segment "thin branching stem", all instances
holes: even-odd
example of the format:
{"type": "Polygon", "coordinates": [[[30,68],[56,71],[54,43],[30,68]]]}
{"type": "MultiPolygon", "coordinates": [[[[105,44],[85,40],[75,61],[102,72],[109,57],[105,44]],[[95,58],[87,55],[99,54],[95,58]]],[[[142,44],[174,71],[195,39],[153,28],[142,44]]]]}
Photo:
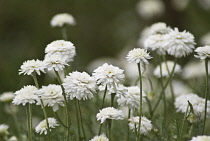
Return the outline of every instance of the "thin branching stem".
{"type": "MultiPolygon", "coordinates": [[[[130,135],[129,124],[129,120],[127,123],[127,141],[130,141],[130,135]]],[[[130,117],[131,113],[131,109],[128,109],[128,120],[130,117]]]]}
{"type": "Polygon", "coordinates": [[[79,137],[78,136],[79,140],[80,141],[81,139],[80,126],[79,117],[79,113],[77,104],[77,100],[75,98],[75,105],[76,113],[76,117],[78,129],[78,133],[79,137]]]}
{"type": "Polygon", "coordinates": [[[107,91],[107,85],[106,85],[104,93],[103,98],[101,109],[103,109],[104,104],[107,91]]]}
{"type": "Polygon", "coordinates": [[[82,131],[84,136],[84,140],[86,141],[86,134],[85,133],[83,121],[82,114],[80,106],[79,100],[77,100],[78,109],[79,111],[79,115],[81,123],[82,131]]]}

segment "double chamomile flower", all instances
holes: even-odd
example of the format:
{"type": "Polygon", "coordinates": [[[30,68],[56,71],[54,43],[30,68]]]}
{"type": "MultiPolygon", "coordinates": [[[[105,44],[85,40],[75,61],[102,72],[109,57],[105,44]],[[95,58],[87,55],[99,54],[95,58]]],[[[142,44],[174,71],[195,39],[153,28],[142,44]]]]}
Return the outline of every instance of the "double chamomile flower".
{"type": "Polygon", "coordinates": [[[96,136],[92,139],[89,141],[109,141],[109,139],[104,135],[99,135],[101,136],[96,136]]]}
{"type": "Polygon", "coordinates": [[[93,98],[93,96],[96,92],[96,83],[95,79],[85,72],[80,72],[74,71],[76,72],[69,73],[69,74],[64,80],[63,84],[65,91],[67,95],[71,100],[75,98],[79,100],[83,99],[84,100],[93,98]]]}
{"type": "Polygon", "coordinates": [[[76,22],[73,16],[67,13],[60,13],[62,14],[58,14],[54,16],[50,22],[51,26],[54,27],[63,27],[65,25],[75,25],[76,23],[76,22]]]}
{"type": "Polygon", "coordinates": [[[13,92],[4,92],[4,93],[0,95],[0,102],[11,102],[15,96],[13,92]]]}
{"type": "Polygon", "coordinates": [[[199,47],[195,49],[195,52],[198,54],[193,56],[197,57],[195,58],[199,58],[203,60],[203,59],[210,58],[210,46],[205,46],[203,47],[199,47]]]}
{"type": "Polygon", "coordinates": [[[194,137],[189,141],[210,141],[210,136],[202,135],[204,136],[200,136],[194,137]]]}

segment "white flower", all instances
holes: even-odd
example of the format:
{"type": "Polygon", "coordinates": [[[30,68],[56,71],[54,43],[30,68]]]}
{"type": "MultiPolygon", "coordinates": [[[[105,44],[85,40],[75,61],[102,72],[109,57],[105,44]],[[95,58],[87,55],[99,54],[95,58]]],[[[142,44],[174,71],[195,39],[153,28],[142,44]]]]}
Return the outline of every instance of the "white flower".
{"type": "Polygon", "coordinates": [[[104,109],[100,110],[99,114],[98,112],[96,116],[98,121],[99,119],[101,122],[101,124],[105,122],[104,121],[107,119],[120,120],[124,119],[123,118],[123,112],[120,110],[116,109],[112,107],[105,107],[107,108],[102,108],[104,109]]]}
{"type": "Polygon", "coordinates": [[[65,25],[65,24],[68,25],[75,25],[76,23],[76,22],[73,16],[67,13],[61,13],[63,14],[58,14],[53,17],[51,21],[52,22],[50,22],[52,27],[57,27],[55,26],[61,27],[65,25]]]}
{"type": "Polygon", "coordinates": [[[208,33],[202,36],[200,40],[201,44],[204,45],[210,45],[210,32],[208,32],[208,33]]]}
{"type": "Polygon", "coordinates": [[[4,93],[0,95],[0,101],[3,102],[8,102],[12,101],[15,96],[13,92],[4,92],[4,93]]]}
{"type": "Polygon", "coordinates": [[[63,59],[61,55],[57,55],[56,54],[47,56],[46,57],[44,60],[44,61],[46,64],[47,68],[49,71],[55,69],[55,71],[63,70],[65,67],[65,66],[69,66],[65,59],[63,59]]]}
{"type": "MultiPolygon", "coordinates": [[[[49,106],[53,108],[53,111],[57,111],[59,109],[59,105],[62,106],[64,106],[64,98],[62,94],[62,90],[60,85],[51,84],[47,86],[43,86],[42,89],[40,89],[39,93],[41,97],[42,101],[43,99],[44,106],[49,106]]],[[[41,101],[39,99],[37,105],[41,105],[41,101]]]]}
{"type": "Polygon", "coordinates": [[[74,44],[69,41],[59,40],[55,40],[57,41],[54,41],[47,45],[47,47],[45,49],[45,53],[47,53],[46,57],[47,56],[52,55],[59,55],[67,62],[73,61],[74,57],[76,54],[75,48],[74,44]]]}
{"type": "Polygon", "coordinates": [[[203,47],[199,47],[195,49],[195,53],[196,51],[198,55],[193,55],[197,58],[203,59],[210,58],[210,46],[205,46],[203,47]]]}
{"type": "Polygon", "coordinates": [[[31,104],[35,103],[38,98],[38,96],[36,94],[38,93],[38,89],[34,86],[30,85],[26,86],[25,86],[19,90],[14,93],[15,94],[15,98],[14,98],[12,103],[15,105],[20,105],[20,104],[24,105],[28,103],[31,104]]]}
{"type": "MultiPolygon", "coordinates": [[[[150,120],[149,121],[146,117],[142,116],[141,119],[141,121],[140,134],[144,134],[144,135],[148,134],[149,130],[150,132],[152,128],[153,128],[150,120]]],[[[138,132],[139,122],[139,118],[138,116],[136,117],[130,117],[132,118],[128,119],[129,122],[129,126],[131,130],[135,131],[135,128],[138,132]]]]}
{"type": "Polygon", "coordinates": [[[144,0],[140,1],[137,5],[137,11],[139,15],[145,19],[150,19],[154,17],[158,17],[164,13],[165,9],[164,3],[162,1],[158,0],[144,0]]]}
{"type": "Polygon", "coordinates": [[[202,135],[204,136],[200,136],[194,137],[189,141],[210,141],[210,136],[202,135]]]}
{"type": "MultiPolygon", "coordinates": [[[[46,135],[48,131],[47,130],[48,126],[47,128],[47,124],[46,120],[41,121],[38,125],[37,125],[35,129],[37,133],[43,134],[44,133],[46,135]]],[[[60,126],[59,125],[56,120],[55,118],[48,118],[49,127],[50,129],[49,130],[51,131],[51,128],[55,128],[56,126],[60,126]]]]}
{"type": "Polygon", "coordinates": [[[165,50],[167,49],[163,46],[165,42],[164,38],[165,40],[164,36],[166,35],[160,34],[153,34],[155,35],[151,35],[145,40],[144,44],[144,48],[150,50],[154,51],[156,50],[159,55],[165,55],[167,50],[165,50]]]}
{"type": "MultiPolygon", "coordinates": [[[[154,75],[159,78],[161,77],[161,69],[162,67],[162,75],[163,77],[167,77],[168,78],[170,74],[169,75],[168,71],[171,73],[173,69],[174,65],[174,62],[172,61],[167,61],[166,63],[164,62],[161,63],[161,67],[160,69],[160,65],[157,66],[154,71],[154,75]]],[[[181,66],[178,64],[177,63],[174,69],[174,73],[178,73],[181,72],[181,66]]]]}
{"type": "MultiPolygon", "coordinates": [[[[180,112],[185,113],[187,109],[188,105],[188,101],[192,104],[194,112],[197,116],[201,116],[202,117],[204,116],[205,104],[205,99],[200,97],[195,94],[183,94],[176,98],[175,102],[175,106],[177,110],[177,112],[180,112]]],[[[207,117],[210,117],[210,102],[208,99],[207,106],[207,117]]]]}
{"type": "Polygon", "coordinates": [[[13,136],[11,137],[6,141],[18,141],[17,137],[15,136],[13,136]]]}
{"type": "Polygon", "coordinates": [[[149,33],[150,31],[150,35],[161,34],[165,34],[169,33],[172,29],[165,24],[167,23],[161,22],[156,22],[158,23],[153,23],[155,24],[151,25],[149,31],[150,29],[149,33]]]}
{"type": "Polygon", "coordinates": [[[8,130],[9,126],[5,124],[0,124],[0,136],[5,136],[9,135],[9,134],[8,130]]]}
{"type": "Polygon", "coordinates": [[[133,50],[129,51],[129,52],[126,58],[127,58],[127,60],[129,63],[134,62],[138,63],[142,62],[144,64],[149,64],[148,60],[146,59],[150,59],[153,58],[149,55],[150,54],[146,52],[148,51],[140,48],[134,48],[133,50]]]}
{"type": "Polygon", "coordinates": [[[109,65],[106,63],[104,64],[93,71],[93,76],[99,86],[99,90],[105,90],[106,85],[107,87],[108,93],[111,94],[109,93],[114,93],[119,85],[121,85],[124,80],[125,76],[123,72],[125,71],[121,69],[119,69],[119,68],[112,65],[109,65]]]}
{"type": "Polygon", "coordinates": [[[167,49],[168,54],[169,54],[178,58],[184,57],[192,52],[193,52],[194,46],[196,43],[194,41],[194,36],[190,33],[185,31],[181,32],[179,32],[178,28],[173,29],[175,30],[171,30],[171,32],[165,36],[165,42],[164,47],[168,48],[167,49]]]}
{"type": "Polygon", "coordinates": [[[109,141],[109,139],[104,135],[99,135],[101,136],[96,136],[92,139],[89,141],[109,141]]]}
{"type": "MultiPolygon", "coordinates": [[[[140,104],[139,106],[140,101],[139,103],[140,99],[140,88],[137,86],[133,86],[129,87],[126,87],[127,91],[128,90],[126,94],[122,95],[121,94],[117,100],[118,104],[121,106],[125,106],[129,107],[129,109],[139,108],[140,104]]],[[[143,93],[142,94],[143,101],[144,103],[145,99],[144,97],[147,95],[144,92],[144,91],[142,91],[143,93]]]]}
{"type": "Polygon", "coordinates": [[[22,73],[25,75],[30,75],[34,72],[38,74],[38,75],[42,74],[39,72],[41,72],[45,73],[44,68],[45,70],[46,66],[44,62],[37,59],[38,60],[30,60],[23,62],[23,66],[22,64],[19,70],[19,74],[23,74],[22,73]]]}
{"type": "Polygon", "coordinates": [[[96,83],[95,79],[85,72],[80,72],[74,71],[76,72],[69,73],[69,74],[64,80],[63,84],[65,91],[70,98],[71,99],[75,98],[79,100],[83,99],[84,100],[93,98],[93,94],[96,93],[96,83]]]}

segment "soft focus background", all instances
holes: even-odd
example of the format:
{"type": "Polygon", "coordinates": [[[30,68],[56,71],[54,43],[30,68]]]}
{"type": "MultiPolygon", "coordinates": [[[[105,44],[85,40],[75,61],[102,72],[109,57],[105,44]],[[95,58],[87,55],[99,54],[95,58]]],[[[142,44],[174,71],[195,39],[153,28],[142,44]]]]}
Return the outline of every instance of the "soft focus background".
{"type": "MultiPolygon", "coordinates": [[[[50,25],[50,20],[55,14],[62,13],[67,13],[72,14],[75,18],[77,23],[76,26],[69,26],[67,29],[69,42],[70,41],[75,44],[77,55],[73,64],[73,69],[82,71],[87,69],[88,64],[98,58],[106,57],[117,58],[121,55],[124,50],[128,51],[135,47],[139,47],[137,44],[141,32],[145,27],[157,22],[164,22],[173,27],[177,27],[181,30],[186,30],[195,35],[197,46],[201,45],[200,38],[210,31],[210,0],[163,0],[162,12],[158,15],[146,18],[138,13],[138,4],[139,0],[35,0],[31,1],[25,0],[1,0],[0,3],[0,84],[0,93],[7,91],[14,91],[18,90],[24,85],[33,84],[33,80],[29,76],[18,75],[18,70],[23,61],[34,59],[38,59],[42,60],[44,56],[44,50],[47,44],[55,40],[62,39],[60,28],[52,28],[50,25]]],[[[0,109],[0,123],[6,123],[10,119],[5,118],[2,107],[0,109]]],[[[180,61],[182,65],[193,59],[193,55],[192,55],[180,61]]],[[[41,84],[48,84],[45,80],[45,76],[39,78],[41,84]]],[[[153,5],[149,5],[147,9],[152,9],[153,5]]],[[[115,64],[120,64],[120,62],[115,62],[115,64]]]]}

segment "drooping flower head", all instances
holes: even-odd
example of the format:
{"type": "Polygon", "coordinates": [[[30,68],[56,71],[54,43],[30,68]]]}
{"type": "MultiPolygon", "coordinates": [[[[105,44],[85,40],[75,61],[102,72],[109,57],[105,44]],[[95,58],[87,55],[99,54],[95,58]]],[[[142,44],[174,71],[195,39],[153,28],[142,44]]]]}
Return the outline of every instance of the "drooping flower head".
{"type": "Polygon", "coordinates": [[[61,55],[57,55],[56,54],[47,56],[46,57],[44,60],[44,61],[46,64],[47,68],[49,71],[53,70],[57,71],[62,70],[66,67],[64,66],[69,66],[69,65],[66,61],[61,55]]]}
{"type": "Polygon", "coordinates": [[[23,62],[23,66],[22,64],[19,70],[19,74],[30,75],[34,72],[38,74],[38,75],[42,74],[39,72],[41,72],[45,73],[44,68],[45,70],[46,66],[45,62],[41,61],[37,59],[38,60],[30,60],[23,62]]]}
{"type": "MultiPolygon", "coordinates": [[[[173,69],[174,65],[174,62],[172,61],[167,61],[166,63],[164,62],[161,63],[161,67],[160,69],[160,65],[157,66],[154,71],[154,75],[159,78],[161,77],[161,70],[162,68],[162,77],[167,77],[168,78],[170,74],[169,75],[168,71],[171,73],[173,69]]],[[[181,66],[177,64],[176,65],[174,69],[174,73],[178,73],[181,72],[181,66]]]]}
{"type": "Polygon", "coordinates": [[[105,120],[109,119],[116,120],[122,120],[123,118],[123,112],[120,110],[116,109],[112,107],[108,107],[104,108],[101,110],[100,111],[96,116],[98,121],[99,119],[101,122],[101,124],[105,122],[105,120]]]}
{"type": "Polygon", "coordinates": [[[69,62],[73,61],[74,57],[76,54],[75,48],[74,44],[69,41],[61,40],[57,40],[55,41],[54,41],[47,45],[47,47],[45,49],[46,56],[55,55],[60,55],[63,59],[64,60],[67,62],[69,62]]]}
{"type": "MultiPolygon", "coordinates": [[[[149,121],[146,117],[142,116],[141,121],[140,134],[145,134],[143,135],[149,134],[147,133],[151,131],[153,127],[150,120],[149,121]]],[[[128,119],[129,123],[129,128],[133,131],[137,130],[138,132],[139,120],[139,116],[135,117],[130,117],[132,118],[128,119]]]]}
{"type": "MultiPolygon", "coordinates": [[[[59,105],[62,106],[64,106],[64,98],[62,94],[62,90],[60,85],[51,84],[47,86],[43,86],[39,91],[40,98],[41,98],[44,104],[44,106],[48,106],[53,108],[53,111],[57,111],[59,109],[59,105]]],[[[37,105],[41,105],[41,101],[39,99],[37,105]]]]}
{"type": "Polygon", "coordinates": [[[200,136],[194,137],[189,141],[210,141],[210,136],[202,135],[204,136],[200,136]]]}
{"type": "Polygon", "coordinates": [[[53,17],[50,23],[52,27],[61,27],[65,25],[75,25],[76,23],[76,22],[73,16],[67,13],[61,13],[63,14],[58,14],[53,17]]]}
{"type": "Polygon", "coordinates": [[[134,48],[133,50],[129,51],[129,52],[126,58],[127,58],[127,61],[131,63],[132,62],[140,63],[141,62],[144,64],[149,64],[148,59],[149,59],[153,58],[148,54],[150,53],[147,53],[147,50],[139,48],[134,48]]]}
{"type": "MultiPolygon", "coordinates": [[[[192,104],[194,112],[197,116],[202,117],[204,116],[205,104],[205,99],[198,96],[199,95],[193,94],[183,94],[176,98],[175,102],[175,106],[177,110],[177,112],[180,112],[185,113],[187,109],[188,105],[188,101],[192,104]]],[[[208,99],[207,104],[207,117],[210,117],[210,102],[208,99]]]]}
{"type": "Polygon", "coordinates": [[[109,139],[104,135],[99,135],[101,136],[96,136],[92,139],[89,141],[109,141],[109,139]]]}
{"type": "Polygon", "coordinates": [[[83,99],[84,100],[93,98],[94,93],[96,93],[96,83],[95,79],[85,72],[80,72],[74,71],[76,72],[69,73],[69,74],[64,80],[63,84],[65,91],[66,92],[68,97],[71,99],[75,98],[79,100],[83,99]]]}
{"type": "Polygon", "coordinates": [[[170,33],[165,36],[165,42],[164,47],[167,48],[167,53],[178,58],[184,57],[193,52],[194,47],[196,43],[195,44],[194,37],[191,33],[185,31],[181,32],[177,29],[179,28],[175,28],[175,29],[170,31],[170,33]]]}
{"type": "MultiPolygon", "coordinates": [[[[125,95],[120,95],[117,100],[118,104],[121,106],[126,106],[130,109],[132,109],[139,108],[140,102],[140,88],[137,86],[132,86],[130,87],[126,87],[127,91],[128,89],[127,93],[123,94],[125,95]]],[[[145,91],[141,91],[144,93],[142,93],[143,99],[143,103],[145,100],[145,98],[143,98],[147,95],[143,92],[145,91]]]]}
{"type": "Polygon", "coordinates": [[[197,58],[203,59],[210,58],[210,46],[205,46],[203,47],[199,47],[195,49],[195,51],[197,54],[198,55],[193,55],[197,58]]]}
{"type": "Polygon", "coordinates": [[[15,96],[13,92],[4,92],[4,93],[0,95],[0,102],[11,102],[15,96]]]}
{"type": "Polygon", "coordinates": [[[106,85],[107,87],[108,93],[110,94],[115,92],[118,86],[122,84],[124,81],[125,76],[123,72],[125,71],[121,69],[112,65],[109,65],[106,63],[104,64],[93,71],[93,77],[94,77],[96,81],[99,86],[99,90],[105,90],[106,85]]]}
{"type": "Polygon", "coordinates": [[[32,104],[36,102],[38,98],[37,93],[38,95],[38,89],[34,86],[30,85],[26,85],[28,86],[25,86],[19,90],[14,93],[15,94],[15,98],[14,98],[12,103],[15,105],[20,105],[20,104],[24,105],[28,104],[26,103],[32,104]]]}
{"type": "MultiPolygon", "coordinates": [[[[37,125],[35,129],[37,133],[42,134],[44,133],[46,135],[48,133],[47,128],[47,124],[46,120],[41,121],[38,125],[37,125]]],[[[48,118],[49,127],[50,129],[49,129],[51,132],[51,129],[56,127],[56,126],[60,126],[59,125],[56,120],[55,118],[50,118],[52,117],[48,118]]]]}

